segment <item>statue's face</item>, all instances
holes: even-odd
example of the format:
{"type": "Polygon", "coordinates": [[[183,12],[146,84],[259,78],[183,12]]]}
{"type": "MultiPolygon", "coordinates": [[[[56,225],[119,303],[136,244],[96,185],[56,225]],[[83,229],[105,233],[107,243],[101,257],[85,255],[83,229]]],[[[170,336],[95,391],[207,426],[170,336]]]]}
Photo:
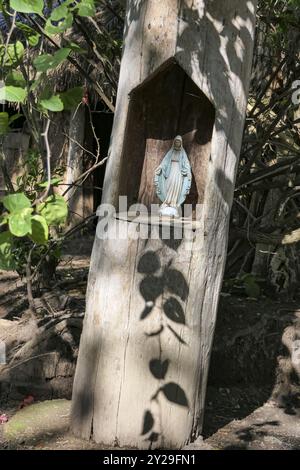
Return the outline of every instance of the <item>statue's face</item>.
{"type": "Polygon", "coordinates": [[[174,147],[176,150],[180,150],[181,146],[181,140],[179,139],[175,139],[174,143],[174,147]]]}

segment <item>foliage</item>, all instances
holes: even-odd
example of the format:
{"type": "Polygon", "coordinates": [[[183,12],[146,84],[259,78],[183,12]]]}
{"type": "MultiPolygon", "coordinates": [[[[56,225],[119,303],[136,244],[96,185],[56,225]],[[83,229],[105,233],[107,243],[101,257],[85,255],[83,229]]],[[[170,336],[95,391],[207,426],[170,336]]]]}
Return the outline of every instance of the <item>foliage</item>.
{"type": "MultiPolygon", "coordinates": [[[[32,258],[38,260],[39,256],[43,253],[56,250],[56,244],[53,245],[53,238],[51,235],[51,228],[60,226],[65,223],[68,213],[66,201],[63,197],[57,194],[53,194],[47,197],[44,202],[38,203],[38,198],[41,189],[46,186],[44,171],[39,165],[39,157],[36,152],[29,152],[26,162],[26,172],[16,180],[18,187],[16,192],[7,195],[1,198],[1,203],[3,207],[3,211],[0,220],[1,228],[5,230],[0,235],[0,269],[16,269],[20,274],[24,274],[28,255],[30,251],[32,258]]],[[[57,186],[60,181],[59,177],[52,178],[52,187],[57,186]]]]}
{"type": "Polygon", "coordinates": [[[260,0],[258,4],[256,42],[252,78],[244,136],[232,214],[232,240],[230,244],[226,276],[230,278],[239,277],[238,272],[257,273],[271,282],[272,259],[278,248],[271,242],[267,243],[268,236],[290,233],[299,228],[300,182],[300,143],[299,134],[300,124],[299,105],[293,99],[300,76],[299,62],[300,40],[299,32],[300,8],[300,0],[260,0]],[[263,233],[266,241],[263,245],[259,244],[263,233]],[[236,234],[241,235],[237,241],[236,234]]]}
{"type": "Polygon", "coordinates": [[[99,77],[105,77],[105,82],[109,82],[112,90],[116,90],[117,76],[117,69],[114,65],[120,56],[121,46],[115,27],[111,28],[108,23],[99,25],[99,21],[94,19],[102,2],[91,0],[65,0],[61,1],[41,0],[2,0],[0,4],[0,101],[5,103],[0,113],[0,165],[6,176],[7,195],[0,202],[0,269],[15,269],[23,276],[27,268],[35,268],[32,278],[36,275],[46,257],[59,256],[60,241],[65,236],[62,230],[67,218],[68,212],[66,198],[58,194],[56,187],[61,183],[61,168],[51,172],[51,151],[47,151],[48,135],[44,127],[46,122],[51,125],[53,114],[71,110],[87,103],[87,88],[98,95],[112,110],[111,97],[107,98],[99,82],[99,77]],[[14,183],[10,182],[6,165],[6,157],[3,145],[5,138],[19,118],[26,119],[26,125],[31,135],[31,146],[24,162],[24,170],[14,183]],[[79,76],[76,84],[70,85],[57,83],[55,79],[70,64],[79,76]],[[97,64],[101,63],[101,71],[97,64]],[[13,108],[19,110],[12,113],[13,108]]]}

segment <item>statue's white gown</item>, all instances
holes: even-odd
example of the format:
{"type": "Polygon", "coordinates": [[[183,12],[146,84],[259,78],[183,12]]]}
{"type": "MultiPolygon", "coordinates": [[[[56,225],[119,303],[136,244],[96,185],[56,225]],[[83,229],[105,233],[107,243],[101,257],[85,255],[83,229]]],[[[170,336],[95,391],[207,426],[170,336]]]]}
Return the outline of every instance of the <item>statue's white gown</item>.
{"type": "Polygon", "coordinates": [[[174,149],[172,154],[171,161],[171,168],[169,176],[166,180],[165,184],[166,186],[166,198],[163,204],[164,207],[169,206],[176,208],[179,206],[179,200],[182,189],[183,179],[180,168],[179,161],[180,156],[180,152],[174,149]]]}

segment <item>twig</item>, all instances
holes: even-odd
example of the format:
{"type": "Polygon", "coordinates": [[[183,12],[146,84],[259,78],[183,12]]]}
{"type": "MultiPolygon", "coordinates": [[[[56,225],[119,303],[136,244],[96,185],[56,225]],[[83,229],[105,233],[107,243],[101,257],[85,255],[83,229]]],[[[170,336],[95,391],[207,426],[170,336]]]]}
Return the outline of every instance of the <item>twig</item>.
{"type": "Polygon", "coordinates": [[[101,161],[94,165],[89,169],[87,170],[82,174],[73,182],[71,186],[70,186],[63,192],[62,196],[66,196],[64,195],[67,194],[72,187],[74,185],[81,181],[86,177],[90,175],[95,169],[103,165],[108,158],[109,157],[106,157],[101,160],[101,161]]]}
{"type": "Polygon", "coordinates": [[[46,151],[46,157],[47,179],[47,184],[46,189],[40,198],[36,199],[33,204],[34,206],[42,202],[48,195],[50,190],[51,184],[51,151],[49,143],[48,135],[51,121],[48,117],[44,132],[40,135],[43,137],[45,143],[46,151]]]}
{"type": "Polygon", "coordinates": [[[31,265],[31,258],[32,252],[36,245],[32,245],[34,246],[30,249],[27,259],[26,266],[26,279],[27,295],[29,304],[29,308],[32,315],[36,315],[36,308],[32,291],[32,286],[31,265]]]}

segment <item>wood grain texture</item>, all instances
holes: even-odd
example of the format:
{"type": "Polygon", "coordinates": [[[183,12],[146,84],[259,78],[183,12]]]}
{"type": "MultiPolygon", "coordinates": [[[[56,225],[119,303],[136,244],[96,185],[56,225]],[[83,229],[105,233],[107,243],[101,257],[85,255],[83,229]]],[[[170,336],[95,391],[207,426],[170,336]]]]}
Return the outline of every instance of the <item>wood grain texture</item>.
{"type": "MultiPolygon", "coordinates": [[[[92,256],[87,297],[87,308],[74,385],[72,413],[72,428],[77,434],[104,444],[143,448],[158,447],[180,448],[201,434],[207,376],[219,294],[226,256],[229,216],[232,202],[236,170],[240,150],[251,68],[256,0],[210,0],[146,1],[133,0],[128,2],[125,29],[125,42],[110,153],[105,179],[103,202],[117,205],[119,195],[126,192],[130,201],[142,200],[148,204],[155,198],[151,184],[151,172],[169,145],[174,128],[187,129],[184,137],[191,160],[196,186],[194,198],[203,202],[202,225],[189,248],[179,241],[131,239],[101,241],[96,237],[92,256]],[[163,99],[164,82],[175,59],[176,82],[163,99]],[[166,122],[162,116],[171,109],[172,122],[166,122]],[[157,336],[148,336],[163,327],[157,336]],[[196,106],[194,94],[201,98],[196,106]],[[159,98],[163,111],[156,107],[159,98]],[[215,112],[213,125],[211,111],[214,107],[215,112]],[[146,302],[155,301],[151,309],[146,302]],[[205,106],[208,99],[214,106],[205,106]]],[[[136,224],[124,221],[114,221],[110,229],[137,231],[136,224]]]]}

